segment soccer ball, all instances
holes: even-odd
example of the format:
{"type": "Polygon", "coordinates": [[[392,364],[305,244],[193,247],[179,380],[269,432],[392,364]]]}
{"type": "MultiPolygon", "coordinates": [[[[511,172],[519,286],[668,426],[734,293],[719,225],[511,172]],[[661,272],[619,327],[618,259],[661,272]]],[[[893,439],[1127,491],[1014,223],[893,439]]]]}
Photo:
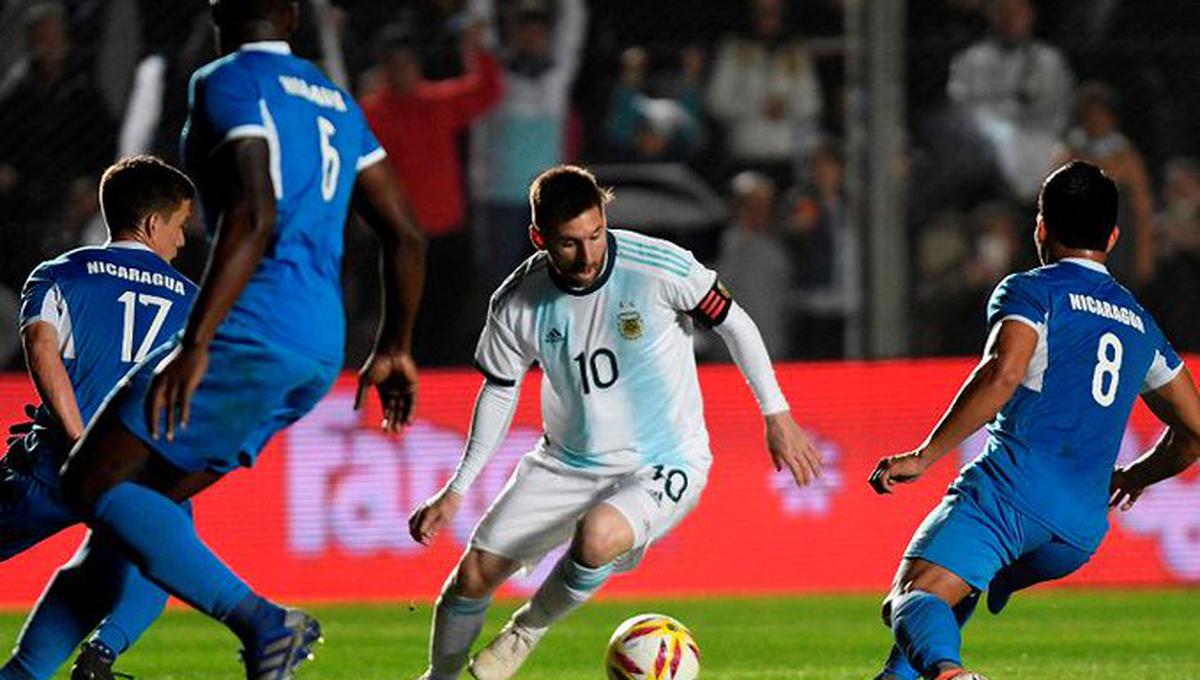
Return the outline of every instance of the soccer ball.
{"type": "Polygon", "coordinates": [[[609,641],[605,663],[609,680],[693,680],[699,676],[699,649],[689,630],[677,620],[661,614],[642,614],[626,620],[616,630],[609,641]]]}

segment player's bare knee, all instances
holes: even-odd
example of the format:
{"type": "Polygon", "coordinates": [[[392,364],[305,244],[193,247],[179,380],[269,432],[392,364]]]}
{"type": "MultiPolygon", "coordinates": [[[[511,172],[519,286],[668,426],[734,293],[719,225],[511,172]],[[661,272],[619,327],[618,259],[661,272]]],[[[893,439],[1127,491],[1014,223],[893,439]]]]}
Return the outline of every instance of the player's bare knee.
{"type": "Polygon", "coordinates": [[[449,594],[472,599],[480,599],[488,597],[502,584],[508,574],[492,573],[496,569],[491,569],[482,555],[475,552],[469,552],[458,565],[452,578],[448,582],[444,592],[449,594]]]}
{"type": "Polygon", "coordinates": [[[583,565],[594,568],[610,563],[631,549],[633,544],[633,533],[627,522],[615,511],[603,513],[591,512],[579,521],[572,549],[572,556],[583,565]]]}

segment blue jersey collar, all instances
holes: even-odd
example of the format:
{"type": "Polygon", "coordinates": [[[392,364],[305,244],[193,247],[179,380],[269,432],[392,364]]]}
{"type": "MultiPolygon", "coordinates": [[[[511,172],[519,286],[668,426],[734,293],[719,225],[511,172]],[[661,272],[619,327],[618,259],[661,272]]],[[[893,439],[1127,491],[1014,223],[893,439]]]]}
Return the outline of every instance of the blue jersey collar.
{"type": "Polygon", "coordinates": [[[1104,274],[1109,274],[1109,271],[1105,265],[1096,261],[1084,258],[1078,258],[1072,257],[1070,258],[1063,258],[1058,262],[1071,263],[1104,274]]]}
{"type": "Polygon", "coordinates": [[[252,51],[267,52],[277,54],[292,54],[291,48],[288,41],[274,40],[272,41],[259,41],[243,43],[239,48],[239,51],[252,51]]]}

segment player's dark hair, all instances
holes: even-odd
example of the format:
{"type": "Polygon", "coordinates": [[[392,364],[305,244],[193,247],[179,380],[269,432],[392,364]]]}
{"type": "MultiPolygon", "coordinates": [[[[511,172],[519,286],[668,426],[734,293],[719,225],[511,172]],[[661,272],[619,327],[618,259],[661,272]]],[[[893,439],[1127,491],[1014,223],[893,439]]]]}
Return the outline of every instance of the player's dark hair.
{"type": "Polygon", "coordinates": [[[184,201],[195,199],[195,187],[184,173],[159,158],[149,155],[138,155],[122,159],[109,167],[102,176],[99,190],[101,212],[112,237],[137,232],[143,220],[150,214],[174,212],[184,201]]]}
{"type": "Polygon", "coordinates": [[[559,165],[541,173],[533,182],[530,189],[530,202],[533,224],[541,232],[548,233],[592,208],[603,210],[605,205],[614,197],[610,189],[599,185],[594,175],[584,168],[572,165],[559,165]]]}
{"type": "Polygon", "coordinates": [[[1118,191],[1116,185],[1098,166],[1085,161],[1075,160],[1055,170],[1043,183],[1039,196],[1039,210],[1049,235],[1060,244],[1069,248],[1104,251],[1117,221],[1118,205],[1118,191]]]}
{"type": "Polygon", "coordinates": [[[285,11],[289,6],[297,4],[295,0],[209,0],[210,5],[219,24],[269,20],[273,17],[285,11]]]}

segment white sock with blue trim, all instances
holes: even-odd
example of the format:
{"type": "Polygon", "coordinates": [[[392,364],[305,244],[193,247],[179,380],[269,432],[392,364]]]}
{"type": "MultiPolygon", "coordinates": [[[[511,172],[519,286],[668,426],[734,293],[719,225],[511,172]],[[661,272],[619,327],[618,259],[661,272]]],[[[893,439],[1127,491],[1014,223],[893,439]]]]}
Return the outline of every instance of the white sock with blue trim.
{"type": "Polygon", "coordinates": [[[474,599],[443,593],[437,602],[433,618],[430,648],[430,667],[427,677],[431,680],[454,680],[458,678],[465,666],[471,646],[482,630],[490,598],[474,599]]]}
{"type": "Polygon", "coordinates": [[[542,632],[552,624],[584,603],[605,583],[614,570],[612,563],[593,568],[580,564],[568,553],[561,558],[555,568],[539,588],[531,600],[514,614],[513,622],[538,636],[542,632]]]}

